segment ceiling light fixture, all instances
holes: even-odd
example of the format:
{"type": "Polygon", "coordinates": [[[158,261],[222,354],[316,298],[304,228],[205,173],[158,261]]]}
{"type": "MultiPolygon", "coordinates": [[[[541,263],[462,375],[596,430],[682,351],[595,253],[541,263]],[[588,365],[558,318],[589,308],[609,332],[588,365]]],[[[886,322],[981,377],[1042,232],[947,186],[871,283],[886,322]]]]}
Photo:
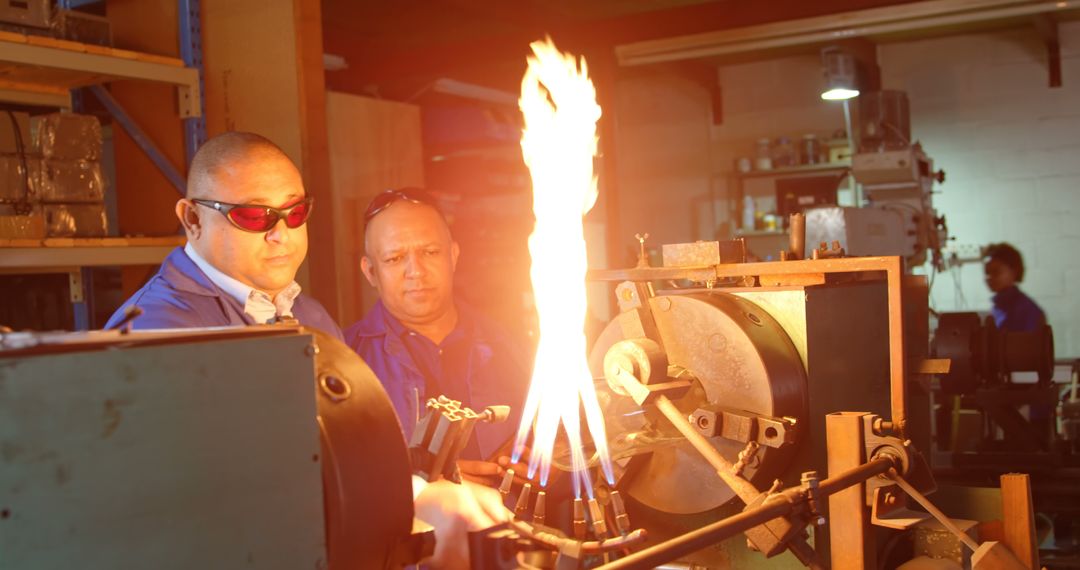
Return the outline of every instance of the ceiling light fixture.
{"type": "Polygon", "coordinates": [[[858,87],[856,62],[853,55],[836,47],[827,47],[821,52],[825,79],[825,88],[821,94],[821,98],[825,100],[847,100],[858,96],[860,92],[858,87]]]}

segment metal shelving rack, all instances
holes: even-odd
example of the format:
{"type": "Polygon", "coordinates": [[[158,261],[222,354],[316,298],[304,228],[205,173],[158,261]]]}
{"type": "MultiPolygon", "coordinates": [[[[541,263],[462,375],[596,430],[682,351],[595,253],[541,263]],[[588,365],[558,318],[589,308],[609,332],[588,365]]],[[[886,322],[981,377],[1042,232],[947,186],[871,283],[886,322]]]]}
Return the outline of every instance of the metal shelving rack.
{"type": "MultiPolygon", "coordinates": [[[[187,164],[206,137],[203,96],[200,0],[177,0],[181,59],[64,40],[0,31],[0,102],[51,107],[67,110],[78,109],[82,87],[94,95],[161,171],[180,195],[185,193],[185,178],[102,84],[117,80],[140,80],[175,85],[178,93],[178,115],[184,122],[184,143],[187,164]]],[[[185,241],[180,235],[148,238],[54,238],[42,240],[0,240],[0,273],[68,273],[77,331],[89,328],[89,268],[107,266],[154,265],[161,263],[171,250],[185,241]]],[[[59,7],[68,9],[89,2],[77,0],[58,0],[59,7]]]]}

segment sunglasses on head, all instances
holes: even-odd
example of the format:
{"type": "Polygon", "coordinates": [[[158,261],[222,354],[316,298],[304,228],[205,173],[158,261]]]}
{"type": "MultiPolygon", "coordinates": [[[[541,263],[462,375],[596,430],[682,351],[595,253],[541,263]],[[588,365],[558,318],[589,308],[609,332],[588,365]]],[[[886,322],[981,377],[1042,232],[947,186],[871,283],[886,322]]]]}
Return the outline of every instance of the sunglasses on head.
{"type": "Polygon", "coordinates": [[[423,189],[408,187],[410,188],[392,189],[386,190],[374,197],[369,204],[364,216],[364,220],[365,224],[378,214],[395,203],[401,201],[407,201],[418,204],[428,205],[437,208],[436,203],[433,197],[423,189]]]}
{"type": "Polygon", "coordinates": [[[229,220],[232,225],[241,230],[254,233],[264,233],[269,231],[277,225],[278,221],[283,219],[288,228],[293,229],[300,227],[308,220],[313,206],[313,197],[308,197],[289,206],[278,208],[263,205],[241,204],[233,204],[213,200],[199,199],[191,199],[193,203],[214,209],[221,213],[229,220]]]}

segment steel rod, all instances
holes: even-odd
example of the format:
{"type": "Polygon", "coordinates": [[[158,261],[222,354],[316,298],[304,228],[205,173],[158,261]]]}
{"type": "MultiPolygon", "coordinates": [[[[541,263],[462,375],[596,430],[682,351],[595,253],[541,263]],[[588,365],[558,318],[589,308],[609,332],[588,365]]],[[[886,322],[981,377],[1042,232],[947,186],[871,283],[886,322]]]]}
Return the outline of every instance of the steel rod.
{"type": "Polygon", "coordinates": [[[706,437],[694,429],[685,415],[681,413],[666,396],[661,395],[655,400],[655,405],[714,469],[721,478],[745,504],[749,504],[762,493],[747,480],[735,474],[732,464],[717,451],[706,437]]]}
{"type": "Polygon", "coordinates": [[[629,555],[623,558],[601,566],[596,570],[646,570],[702,549],[730,537],[789,513],[794,509],[794,504],[787,501],[777,501],[754,509],[742,512],[629,555]]]}
{"type": "MultiPolygon", "coordinates": [[[[601,566],[596,570],[645,570],[695,552],[776,518],[791,513],[805,497],[801,488],[793,488],[781,493],[787,500],[774,500],[757,507],[723,519],[629,555],[619,560],[601,566]]],[[[829,495],[887,472],[896,465],[891,457],[881,457],[823,481],[819,485],[818,496],[822,500],[829,495]]]]}
{"type": "Polygon", "coordinates": [[[928,500],[925,496],[912,486],[901,476],[894,469],[890,469],[888,473],[889,478],[897,484],[902,489],[940,522],[947,529],[955,535],[969,548],[974,552],[979,546],[977,542],[957,527],[953,521],[928,500]]]}

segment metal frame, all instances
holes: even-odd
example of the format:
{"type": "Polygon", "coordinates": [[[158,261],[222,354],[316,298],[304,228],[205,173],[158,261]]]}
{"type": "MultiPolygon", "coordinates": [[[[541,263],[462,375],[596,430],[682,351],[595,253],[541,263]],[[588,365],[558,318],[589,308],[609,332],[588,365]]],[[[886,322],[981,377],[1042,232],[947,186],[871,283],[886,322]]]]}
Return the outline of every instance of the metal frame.
{"type": "Polygon", "coordinates": [[[134,79],[177,85],[179,95],[179,115],[184,118],[201,116],[200,76],[197,69],[157,62],[123,58],[96,53],[82,52],[27,43],[3,41],[0,51],[0,62],[99,75],[106,81],[118,79],[134,79]]]}
{"type": "Polygon", "coordinates": [[[0,247],[0,274],[49,273],[68,273],[83,267],[100,267],[154,265],[159,265],[178,244],[163,245],[88,246],[58,247],[43,246],[23,247],[0,247]]]}
{"type": "Polygon", "coordinates": [[[820,44],[840,40],[986,22],[1039,15],[1061,13],[1079,8],[1077,3],[1054,0],[929,0],[898,5],[865,9],[838,15],[821,16],[617,45],[614,51],[620,66],[632,66],[735,54],[779,48],[820,44]]]}
{"type": "MultiPolygon", "coordinates": [[[[79,72],[95,73],[110,79],[134,79],[167,83],[178,86],[179,114],[184,123],[185,165],[189,165],[197,149],[206,139],[202,74],[201,18],[198,0],[178,0],[180,48],[184,66],[122,58],[24,43],[4,41],[0,62],[79,72]]],[[[176,245],[108,247],[5,247],[0,258],[0,273],[48,272],[68,274],[75,330],[89,329],[93,296],[91,266],[158,265],[176,245]]],[[[138,124],[103,86],[99,84],[87,87],[163,174],[178,193],[184,195],[186,191],[186,179],[138,124]]],[[[0,90],[0,101],[78,110],[82,105],[83,92],[79,89],[31,90],[2,86],[0,90]]],[[[68,10],[97,0],[57,0],[60,8],[68,10]]]]}
{"type": "Polygon", "coordinates": [[[134,119],[130,117],[119,102],[101,85],[93,85],[88,88],[97,98],[119,124],[131,137],[158,168],[178,193],[182,196],[186,194],[186,179],[174,166],[148,135],[141,128],[134,119]]]}
{"type": "Polygon", "coordinates": [[[0,101],[16,104],[25,105],[55,107],[62,109],[72,109],[72,104],[70,93],[62,90],[57,91],[16,89],[8,87],[0,87],[0,101]]]}
{"type": "Polygon", "coordinates": [[[887,257],[858,257],[774,262],[738,263],[689,268],[670,267],[599,270],[590,271],[587,275],[587,280],[600,281],[642,281],[684,279],[701,282],[715,282],[730,278],[749,276],[798,276],[839,273],[884,272],[887,286],[889,345],[891,420],[900,433],[906,433],[906,379],[908,365],[906,361],[905,330],[903,320],[903,289],[904,265],[902,257],[891,256],[887,257]]]}
{"type": "Polygon", "coordinates": [[[180,49],[182,59],[188,68],[196,70],[199,80],[198,91],[198,115],[185,117],[184,122],[184,145],[186,153],[186,164],[189,166],[197,150],[207,138],[206,125],[204,113],[204,85],[201,78],[204,73],[203,62],[200,4],[200,0],[178,0],[180,49]]]}

